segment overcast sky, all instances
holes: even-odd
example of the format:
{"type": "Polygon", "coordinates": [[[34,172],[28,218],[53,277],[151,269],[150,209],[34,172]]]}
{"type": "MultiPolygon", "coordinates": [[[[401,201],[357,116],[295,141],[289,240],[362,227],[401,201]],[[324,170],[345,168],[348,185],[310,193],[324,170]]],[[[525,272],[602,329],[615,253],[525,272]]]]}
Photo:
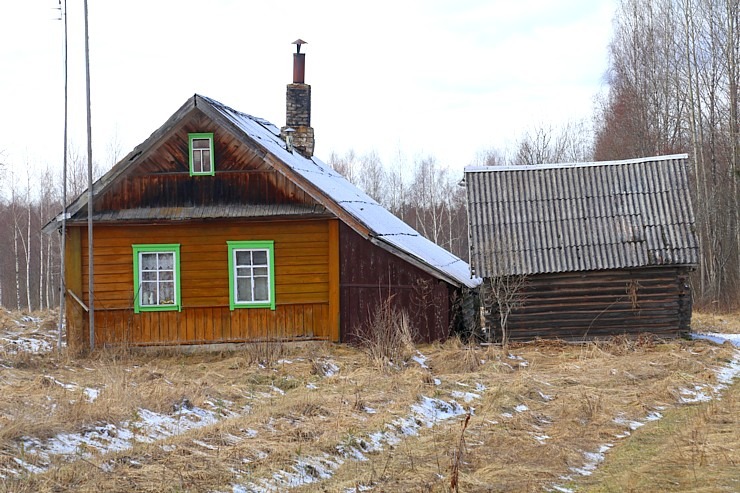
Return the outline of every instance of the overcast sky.
{"type": "MultiPolygon", "coordinates": [[[[541,123],[558,125],[570,119],[590,118],[594,96],[603,89],[615,0],[452,0],[299,1],[177,0],[89,0],[94,160],[110,166],[111,148],[118,148],[121,158],[160,126],[194,93],[204,94],[234,108],[283,125],[285,117],[285,86],[292,81],[292,40],[306,39],[306,82],[312,86],[312,122],[316,135],[316,155],[327,161],[332,151],[365,153],[375,149],[387,163],[401,152],[409,159],[428,154],[460,172],[482,149],[511,147],[524,130],[541,123]]],[[[63,109],[63,22],[55,20],[57,0],[2,1],[0,24],[0,159],[19,173],[27,166],[60,166],[62,155],[63,109]]],[[[82,0],[68,0],[71,143],[82,154],[86,153],[84,86],[82,0]]]]}

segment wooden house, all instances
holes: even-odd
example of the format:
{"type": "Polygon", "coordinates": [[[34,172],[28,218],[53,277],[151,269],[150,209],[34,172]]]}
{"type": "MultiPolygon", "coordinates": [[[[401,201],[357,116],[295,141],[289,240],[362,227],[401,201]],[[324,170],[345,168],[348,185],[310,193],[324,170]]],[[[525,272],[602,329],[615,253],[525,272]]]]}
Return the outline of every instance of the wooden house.
{"type": "Polygon", "coordinates": [[[510,304],[488,303],[491,311],[485,322],[496,340],[502,338],[500,314],[510,308],[506,329],[510,339],[532,339],[538,337],[573,339],[648,332],[660,336],[675,336],[688,332],[691,315],[691,294],[688,274],[698,263],[698,247],[688,186],[686,154],[611,162],[520,166],[469,167],[465,169],[472,273],[485,279],[481,288],[490,294],[493,288],[504,289],[500,299],[506,299],[508,285],[510,304]]]}
{"type": "MultiPolygon", "coordinates": [[[[294,82],[287,87],[287,124],[281,129],[262,119],[238,111],[205,96],[193,95],[173,116],[94,184],[92,204],[84,193],[68,207],[66,226],[66,276],[68,340],[71,347],[89,347],[88,310],[90,304],[87,225],[88,207],[92,207],[93,229],[94,347],[111,344],[164,345],[237,343],[262,339],[352,341],[370,326],[376,310],[385,302],[408,312],[411,325],[418,330],[421,340],[446,338],[455,319],[453,301],[463,288],[474,286],[467,263],[426,239],[313,155],[314,137],[310,122],[310,87],[303,82],[303,54],[295,54],[294,82]]],[[[45,226],[47,232],[61,229],[61,217],[45,226]]]]}

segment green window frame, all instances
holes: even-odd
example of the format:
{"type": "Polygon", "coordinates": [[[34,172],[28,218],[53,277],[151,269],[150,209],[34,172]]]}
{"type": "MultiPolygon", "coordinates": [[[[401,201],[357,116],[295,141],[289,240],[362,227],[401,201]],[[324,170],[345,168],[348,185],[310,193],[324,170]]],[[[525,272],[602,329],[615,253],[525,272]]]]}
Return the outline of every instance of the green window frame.
{"type": "Polygon", "coordinates": [[[181,311],[180,278],[180,244],[137,244],[132,246],[133,252],[134,302],[134,313],[150,311],[181,311]]]}
{"type": "Polygon", "coordinates": [[[242,308],[268,308],[275,310],[274,242],[275,241],[227,241],[228,248],[229,288],[229,301],[231,310],[242,308]]]}
{"type": "Polygon", "coordinates": [[[215,172],[214,145],[214,133],[188,133],[189,159],[189,166],[190,176],[213,176],[215,172]]]}

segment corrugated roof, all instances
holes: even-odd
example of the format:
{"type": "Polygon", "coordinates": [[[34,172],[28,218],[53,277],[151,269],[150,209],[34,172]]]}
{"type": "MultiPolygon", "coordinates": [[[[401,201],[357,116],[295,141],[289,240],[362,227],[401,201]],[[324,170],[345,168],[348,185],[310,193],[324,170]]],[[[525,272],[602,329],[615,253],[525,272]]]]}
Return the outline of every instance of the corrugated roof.
{"type": "Polygon", "coordinates": [[[698,247],[686,173],[686,154],[623,161],[554,165],[470,167],[465,170],[471,243],[471,264],[477,276],[490,277],[502,275],[547,273],[625,268],[662,265],[695,265],[698,261],[698,247]]]}

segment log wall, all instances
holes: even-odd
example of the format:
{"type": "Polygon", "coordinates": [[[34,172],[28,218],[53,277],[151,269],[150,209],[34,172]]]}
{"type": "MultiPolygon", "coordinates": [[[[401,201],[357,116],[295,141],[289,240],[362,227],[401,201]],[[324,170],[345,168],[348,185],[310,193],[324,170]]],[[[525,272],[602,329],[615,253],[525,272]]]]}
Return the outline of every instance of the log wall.
{"type": "MultiPolygon", "coordinates": [[[[596,338],[621,334],[636,335],[640,333],[650,333],[663,337],[675,337],[688,333],[691,316],[691,294],[688,282],[689,268],[671,266],[624,270],[610,270],[537,275],[528,277],[522,292],[522,306],[512,312],[508,319],[509,340],[530,340],[536,338],[560,338],[568,340],[596,338]]],[[[494,309],[486,317],[486,323],[491,330],[495,340],[501,340],[501,331],[498,314],[494,309]]]]}

